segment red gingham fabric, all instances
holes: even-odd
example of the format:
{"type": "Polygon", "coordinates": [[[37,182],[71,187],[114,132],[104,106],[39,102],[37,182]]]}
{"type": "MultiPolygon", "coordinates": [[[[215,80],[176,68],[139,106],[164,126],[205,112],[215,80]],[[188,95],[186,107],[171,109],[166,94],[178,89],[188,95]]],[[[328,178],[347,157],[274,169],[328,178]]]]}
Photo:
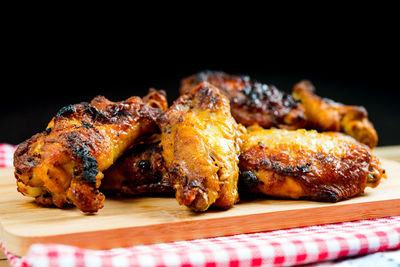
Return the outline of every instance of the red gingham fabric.
{"type": "Polygon", "coordinates": [[[0,167],[12,167],[13,165],[13,155],[16,148],[17,147],[12,145],[1,143],[0,144],[0,167]]]}
{"type": "MultiPolygon", "coordinates": [[[[151,266],[289,266],[301,264],[312,263],[400,248],[400,216],[323,225],[287,229],[267,232],[176,242],[96,251],[55,244],[35,244],[31,246],[27,255],[22,258],[16,257],[7,251],[0,240],[0,245],[7,256],[12,266],[151,266]]],[[[0,144],[0,150],[5,146],[7,151],[14,151],[12,148],[0,144]]],[[[9,163],[0,162],[4,166],[10,166],[9,163]]],[[[12,158],[8,155],[2,158],[12,158]]]]}

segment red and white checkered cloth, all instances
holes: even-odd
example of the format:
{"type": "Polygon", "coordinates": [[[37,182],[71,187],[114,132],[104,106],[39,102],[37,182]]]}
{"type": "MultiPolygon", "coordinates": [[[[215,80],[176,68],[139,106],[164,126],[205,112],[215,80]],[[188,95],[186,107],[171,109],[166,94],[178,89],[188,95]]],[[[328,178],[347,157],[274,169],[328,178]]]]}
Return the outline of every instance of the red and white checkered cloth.
{"type": "Polygon", "coordinates": [[[12,167],[13,165],[13,155],[16,148],[17,147],[12,145],[1,143],[0,144],[0,167],[12,167]]]}
{"type": "MultiPolygon", "coordinates": [[[[287,266],[318,262],[400,248],[400,216],[323,225],[296,228],[266,232],[177,242],[96,251],[55,244],[36,244],[31,246],[27,255],[22,258],[16,257],[7,251],[0,240],[0,243],[12,266],[287,266]]],[[[5,147],[8,152],[13,151],[13,147],[0,144],[0,151],[5,147]]],[[[9,160],[13,157],[1,151],[2,158],[9,160]]],[[[10,166],[11,162],[0,162],[1,166],[10,166]]]]}

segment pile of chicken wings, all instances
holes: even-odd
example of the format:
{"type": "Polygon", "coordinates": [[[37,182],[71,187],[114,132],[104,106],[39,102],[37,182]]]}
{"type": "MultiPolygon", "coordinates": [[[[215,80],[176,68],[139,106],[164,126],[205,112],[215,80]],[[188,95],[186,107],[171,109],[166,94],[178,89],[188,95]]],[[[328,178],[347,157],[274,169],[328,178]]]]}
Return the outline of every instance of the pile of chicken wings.
{"type": "Polygon", "coordinates": [[[169,108],[165,92],[152,89],[142,98],[133,96],[122,102],[112,102],[101,96],[96,97],[89,103],[85,102],[61,108],[44,131],[33,136],[19,145],[14,155],[14,165],[18,191],[27,196],[34,197],[37,203],[44,205],[54,205],[60,208],[72,204],[84,212],[96,212],[103,207],[105,198],[103,191],[129,196],[145,193],[152,194],[175,194],[178,203],[198,212],[205,211],[211,207],[224,210],[231,208],[238,202],[240,194],[262,194],[275,197],[296,199],[305,198],[317,201],[337,202],[361,194],[366,187],[376,187],[386,175],[378,159],[372,152],[377,143],[377,134],[363,107],[346,105],[316,96],[314,86],[308,81],[302,81],[295,85],[291,95],[281,91],[273,85],[256,82],[247,76],[240,76],[212,71],[204,71],[181,80],[180,96],[169,108]]]}

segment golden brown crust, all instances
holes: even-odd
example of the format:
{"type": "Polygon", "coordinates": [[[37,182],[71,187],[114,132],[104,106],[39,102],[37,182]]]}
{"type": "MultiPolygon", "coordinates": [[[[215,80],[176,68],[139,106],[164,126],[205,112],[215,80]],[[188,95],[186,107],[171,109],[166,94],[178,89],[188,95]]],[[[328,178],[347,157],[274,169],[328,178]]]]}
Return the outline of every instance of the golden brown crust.
{"type": "Polygon", "coordinates": [[[338,133],[325,133],[321,134],[314,131],[299,130],[295,131],[277,130],[265,130],[258,127],[251,127],[245,140],[240,158],[241,182],[245,188],[273,196],[291,198],[307,197],[313,200],[335,202],[355,196],[363,192],[366,186],[376,187],[385,173],[378,160],[366,146],[359,143],[352,138],[338,133]]]}
{"type": "Polygon", "coordinates": [[[181,85],[181,94],[184,94],[195,88],[198,83],[205,81],[210,83],[219,89],[221,93],[227,97],[230,101],[232,115],[238,123],[248,126],[255,123],[267,128],[272,127],[287,128],[291,129],[302,128],[305,124],[304,112],[301,106],[288,94],[279,90],[273,85],[262,84],[251,80],[248,76],[242,76],[230,75],[222,72],[210,71],[204,71],[182,80],[181,85]]]}
{"type": "Polygon", "coordinates": [[[84,103],[63,107],[52,120],[45,131],[36,135],[20,144],[14,155],[15,174],[19,191],[26,195],[35,197],[40,204],[52,204],[61,207],[68,203],[73,204],[85,212],[95,212],[101,207],[105,197],[99,191],[100,182],[103,177],[102,171],[106,169],[130,147],[146,135],[150,135],[158,129],[156,122],[162,111],[149,106],[138,97],[133,97],[121,102],[112,102],[99,95],[89,103],[84,103]]]}
{"type": "Polygon", "coordinates": [[[112,165],[109,169],[104,172],[104,178],[101,186],[101,190],[130,196],[145,193],[173,193],[173,188],[168,179],[168,175],[162,155],[159,141],[154,143],[145,143],[136,145],[128,151],[112,165]]]}
{"type": "Polygon", "coordinates": [[[237,186],[238,172],[238,156],[241,142],[240,137],[243,130],[234,120],[230,112],[229,100],[219,92],[219,90],[210,84],[204,82],[199,84],[196,88],[181,96],[166,113],[164,119],[160,121],[162,132],[161,144],[163,149],[163,156],[173,185],[176,191],[176,197],[180,204],[184,204],[196,211],[203,211],[207,209],[213,204],[220,208],[230,208],[238,199],[237,186]]]}
{"type": "Polygon", "coordinates": [[[371,148],[375,147],[378,141],[378,136],[372,124],[368,119],[367,111],[362,106],[348,106],[335,102],[331,100],[322,98],[314,94],[314,86],[308,81],[301,81],[295,85],[292,93],[294,98],[300,101],[304,108],[307,119],[307,123],[306,127],[322,131],[332,131],[343,132],[353,137],[360,142],[366,144],[371,148]]]}

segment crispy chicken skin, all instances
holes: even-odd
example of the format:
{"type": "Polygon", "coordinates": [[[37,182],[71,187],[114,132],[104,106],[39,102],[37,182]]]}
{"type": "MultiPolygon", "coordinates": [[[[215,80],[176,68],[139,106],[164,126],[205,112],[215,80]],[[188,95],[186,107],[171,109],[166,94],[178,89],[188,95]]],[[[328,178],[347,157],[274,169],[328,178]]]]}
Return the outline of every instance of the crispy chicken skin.
{"type": "MultiPolygon", "coordinates": [[[[36,198],[36,202],[46,205],[54,204],[58,207],[63,207],[66,203],[74,205],[84,212],[95,212],[103,207],[104,195],[98,190],[103,176],[102,172],[112,165],[126,150],[146,136],[152,134],[159,129],[155,121],[163,113],[160,109],[149,106],[138,97],[133,97],[121,102],[112,102],[101,96],[97,96],[89,103],[83,103],[67,106],[61,109],[48,125],[45,131],[37,134],[19,145],[14,155],[15,176],[17,180],[18,190],[25,195],[36,198]]],[[[152,90],[146,101],[152,101],[152,106],[163,106],[164,103],[157,105],[153,101],[166,101],[165,94],[152,90]]]]}
{"type": "Polygon", "coordinates": [[[366,144],[371,148],[375,147],[378,141],[378,136],[372,124],[368,119],[367,111],[362,106],[347,106],[333,101],[329,99],[322,98],[314,94],[314,86],[308,81],[301,81],[295,85],[292,94],[294,98],[300,101],[305,111],[307,119],[307,127],[310,128],[322,131],[333,131],[342,132],[351,136],[360,142],[366,144]]]}
{"type": "Polygon", "coordinates": [[[176,192],[176,197],[179,203],[187,206],[196,211],[206,211],[213,203],[217,208],[227,209],[233,206],[238,200],[237,184],[239,171],[238,166],[238,156],[240,151],[241,137],[245,131],[244,127],[236,123],[230,112],[229,100],[220,93],[218,89],[207,82],[203,82],[193,89],[179,97],[165,114],[160,123],[162,131],[161,142],[162,152],[170,178],[176,192]]]}
{"type": "Polygon", "coordinates": [[[172,185],[169,184],[168,173],[161,153],[161,149],[158,139],[154,143],[144,143],[136,145],[129,150],[108,169],[104,173],[104,178],[101,185],[101,190],[124,195],[131,196],[143,193],[170,193],[174,192],[172,185]]]}
{"type": "Polygon", "coordinates": [[[205,81],[210,83],[219,89],[221,93],[227,97],[230,101],[231,109],[231,113],[238,123],[249,126],[255,123],[266,128],[273,127],[292,129],[302,128],[305,124],[304,110],[293,98],[290,94],[278,90],[275,86],[259,83],[252,80],[247,76],[239,76],[227,74],[223,72],[211,71],[204,71],[182,80],[180,92],[184,94],[191,91],[199,83],[205,81]]]}
{"type": "Polygon", "coordinates": [[[245,137],[239,164],[241,172],[239,185],[241,189],[265,194],[271,196],[296,199],[303,197],[318,201],[335,202],[355,196],[363,192],[366,186],[375,187],[379,184],[381,178],[386,176],[378,160],[371,152],[369,148],[350,137],[340,133],[319,133],[314,130],[309,131],[302,129],[294,131],[275,129],[266,130],[258,126],[253,126],[248,128],[248,133],[245,137]]]}

